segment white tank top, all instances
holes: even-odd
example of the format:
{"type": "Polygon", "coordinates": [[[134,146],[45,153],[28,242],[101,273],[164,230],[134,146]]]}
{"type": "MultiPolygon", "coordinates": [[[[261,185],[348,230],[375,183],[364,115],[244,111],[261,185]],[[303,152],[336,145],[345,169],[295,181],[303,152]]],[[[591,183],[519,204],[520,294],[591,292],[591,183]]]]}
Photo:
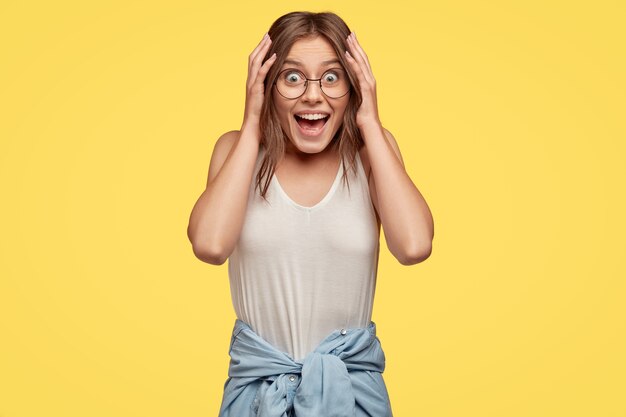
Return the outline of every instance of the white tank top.
{"type": "Polygon", "coordinates": [[[366,327],[371,321],[379,255],[379,230],[373,205],[370,197],[367,177],[358,152],[356,158],[358,176],[349,171],[350,193],[342,180],[343,162],[327,195],[317,204],[311,207],[304,207],[291,200],[274,175],[266,195],[269,205],[255,188],[255,182],[264,151],[261,146],[258,157],[251,186],[246,214],[239,241],[228,260],[228,269],[232,301],[237,318],[249,324],[258,335],[296,360],[301,360],[309,353],[332,331],[344,328],[366,327]]]}

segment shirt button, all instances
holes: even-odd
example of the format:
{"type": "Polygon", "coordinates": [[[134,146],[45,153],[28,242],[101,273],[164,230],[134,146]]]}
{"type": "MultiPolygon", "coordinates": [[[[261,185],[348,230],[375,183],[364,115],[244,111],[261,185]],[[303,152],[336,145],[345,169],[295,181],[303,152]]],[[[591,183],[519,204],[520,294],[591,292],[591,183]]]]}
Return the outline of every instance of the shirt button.
{"type": "Polygon", "coordinates": [[[296,378],[294,375],[290,375],[289,378],[290,381],[293,382],[297,379],[296,378]]]}
{"type": "Polygon", "coordinates": [[[346,329],[341,329],[340,333],[342,334],[340,335],[345,335],[347,333],[346,329]]]}

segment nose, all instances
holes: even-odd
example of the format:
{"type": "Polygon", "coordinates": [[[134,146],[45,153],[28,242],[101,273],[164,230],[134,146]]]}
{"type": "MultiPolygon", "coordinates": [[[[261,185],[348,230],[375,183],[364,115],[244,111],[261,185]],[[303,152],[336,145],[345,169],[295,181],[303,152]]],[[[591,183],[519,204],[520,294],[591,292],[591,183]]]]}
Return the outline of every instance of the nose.
{"type": "Polygon", "coordinates": [[[319,81],[307,81],[306,89],[302,97],[302,100],[308,102],[321,102],[322,100],[323,93],[321,90],[321,86],[319,81]]]}

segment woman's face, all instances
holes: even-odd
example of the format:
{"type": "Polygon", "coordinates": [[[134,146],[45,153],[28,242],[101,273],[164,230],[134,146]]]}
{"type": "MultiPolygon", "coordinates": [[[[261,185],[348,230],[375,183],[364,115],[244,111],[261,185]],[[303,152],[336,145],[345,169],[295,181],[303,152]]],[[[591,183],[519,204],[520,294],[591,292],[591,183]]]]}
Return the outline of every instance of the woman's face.
{"type": "MultiPolygon", "coordinates": [[[[283,130],[289,138],[286,148],[287,153],[319,153],[326,148],[343,122],[343,118],[350,96],[350,92],[339,98],[330,98],[322,92],[318,81],[309,81],[305,92],[299,98],[289,99],[280,94],[275,85],[273,89],[273,101],[283,130]],[[328,115],[323,120],[304,120],[297,116],[304,113],[328,115]]],[[[323,83],[331,83],[337,79],[335,74],[326,71],[335,68],[343,68],[331,44],[321,35],[314,38],[300,39],[293,44],[280,71],[291,69],[297,70],[309,79],[319,79],[324,75],[323,83]]],[[[278,77],[283,79],[287,78],[291,82],[301,80],[297,73],[286,72],[278,77]]],[[[309,119],[318,117],[308,115],[309,119]]]]}

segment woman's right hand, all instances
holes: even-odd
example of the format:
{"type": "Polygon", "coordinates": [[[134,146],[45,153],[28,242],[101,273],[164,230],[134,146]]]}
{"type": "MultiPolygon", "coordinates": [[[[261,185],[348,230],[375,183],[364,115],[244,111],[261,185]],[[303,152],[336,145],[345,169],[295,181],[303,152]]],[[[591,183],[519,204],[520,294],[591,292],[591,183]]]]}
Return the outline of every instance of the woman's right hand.
{"type": "Polygon", "coordinates": [[[248,72],[245,107],[244,118],[244,124],[251,123],[258,125],[264,100],[264,82],[266,75],[276,58],[276,54],[274,54],[262,64],[262,61],[266,54],[271,44],[271,40],[267,33],[261,41],[249,56],[248,67],[248,72]]]}

